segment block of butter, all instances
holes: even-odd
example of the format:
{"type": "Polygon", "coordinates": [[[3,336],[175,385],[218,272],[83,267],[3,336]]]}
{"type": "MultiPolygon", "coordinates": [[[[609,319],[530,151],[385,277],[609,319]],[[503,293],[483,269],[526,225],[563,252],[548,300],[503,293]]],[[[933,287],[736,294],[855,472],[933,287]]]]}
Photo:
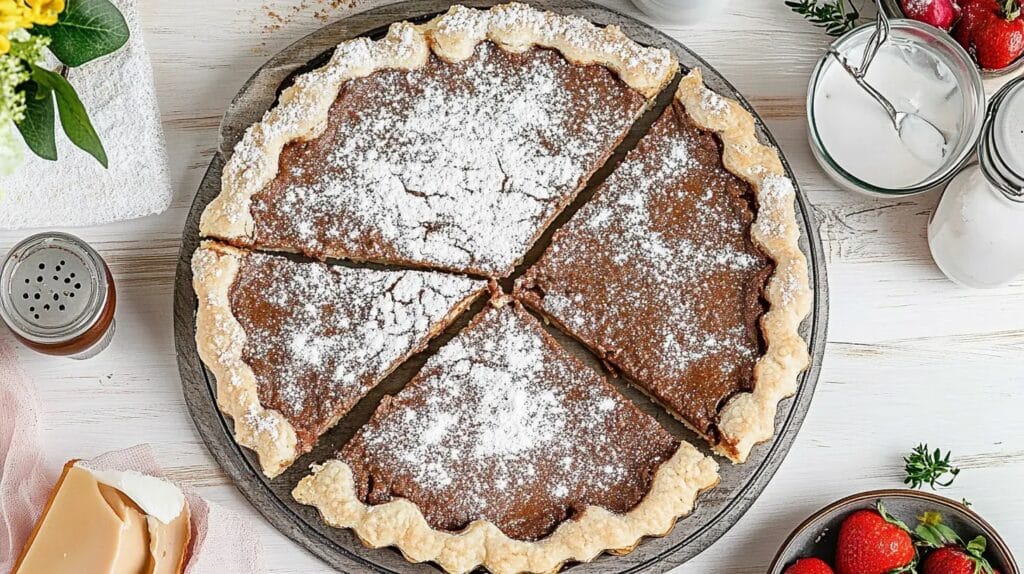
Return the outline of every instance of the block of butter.
{"type": "Polygon", "coordinates": [[[131,471],[120,472],[93,470],[74,460],[66,464],[46,507],[14,567],[12,574],[179,574],[183,571],[190,534],[190,514],[183,493],[169,481],[131,471]]]}

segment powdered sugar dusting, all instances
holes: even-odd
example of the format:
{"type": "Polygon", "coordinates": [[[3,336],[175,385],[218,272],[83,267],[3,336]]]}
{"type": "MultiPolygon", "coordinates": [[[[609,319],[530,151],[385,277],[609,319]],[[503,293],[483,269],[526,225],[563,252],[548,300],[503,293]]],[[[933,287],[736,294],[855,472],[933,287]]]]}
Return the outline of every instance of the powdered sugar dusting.
{"type": "Polygon", "coordinates": [[[584,55],[590,58],[600,56],[609,64],[623,62],[627,68],[639,68],[649,74],[661,79],[673,65],[671,52],[666,49],[642,47],[616,31],[602,30],[586,19],[572,15],[560,15],[539,11],[525,4],[509,3],[486,12],[457,6],[438,20],[437,27],[440,32],[461,34],[474,38],[483,38],[487,31],[494,31],[499,38],[511,34],[526,35],[539,45],[554,46],[571,52],[572,56],[584,55]]]}
{"type": "Polygon", "coordinates": [[[245,258],[231,294],[232,311],[247,335],[242,357],[255,373],[262,405],[280,411],[296,428],[317,434],[321,427],[347,410],[408,354],[425,344],[431,333],[460,302],[484,284],[461,277],[412,271],[394,272],[328,266],[317,263],[297,263],[281,257],[253,253],[245,258]]]}
{"type": "Polygon", "coordinates": [[[551,50],[512,54],[483,42],[469,60],[451,65],[433,57],[424,68],[411,71],[384,71],[350,82],[335,105],[329,130],[318,141],[286,148],[281,161],[290,168],[253,202],[257,240],[277,247],[292,247],[317,255],[325,253],[367,259],[417,263],[494,275],[506,274],[527,249],[546,221],[571,199],[589,172],[600,162],[643,106],[643,98],[629,92],[608,72],[586,73],[551,50]]]}
{"type": "Polygon", "coordinates": [[[560,233],[542,260],[520,284],[527,296],[589,345],[615,351],[609,359],[675,411],[696,413],[696,425],[704,431],[722,398],[749,384],[750,370],[760,353],[757,325],[759,283],[770,262],[750,243],[751,214],[742,183],[721,167],[721,153],[713,137],[679,123],[688,121],[669,109],[596,195],[560,233]]]}
{"type": "MultiPolygon", "coordinates": [[[[426,507],[425,515],[443,528],[458,529],[477,518],[489,518],[510,534],[530,537],[545,533],[554,517],[545,514],[549,508],[581,508],[584,500],[599,502],[604,492],[642,492],[646,478],[637,469],[650,469],[674,451],[673,441],[654,421],[639,413],[594,373],[548,341],[538,323],[511,304],[500,310],[491,310],[432,357],[417,378],[392,401],[386,403],[341,454],[350,464],[374,474],[374,490],[396,489],[396,493],[426,507]],[[429,503],[444,501],[442,506],[433,509],[429,503]]],[[[386,502],[389,495],[370,493],[371,502],[386,502]]]]}
{"type": "Polygon", "coordinates": [[[787,213],[792,211],[795,195],[795,190],[791,180],[785,176],[775,175],[766,175],[761,181],[758,197],[762,216],[759,217],[755,225],[758,232],[764,239],[777,239],[786,237],[790,233],[796,233],[796,229],[781,222],[793,220],[787,213]]]}

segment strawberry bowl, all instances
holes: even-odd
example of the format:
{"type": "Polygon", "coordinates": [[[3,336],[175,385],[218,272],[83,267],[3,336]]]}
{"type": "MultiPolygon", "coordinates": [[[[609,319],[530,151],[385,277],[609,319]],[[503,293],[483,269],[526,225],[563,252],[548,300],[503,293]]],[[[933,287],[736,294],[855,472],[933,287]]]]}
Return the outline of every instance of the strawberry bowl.
{"type": "MultiPolygon", "coordinates": [[[[957,27],[962,25],[963,16],[962,11],[958,8],[952,18],[952,23],[948,25],[946,23],[950,22],[949,18],[939,15],[940,23],[928,21],[937,15],[933,13],[923,14],[908,14],[903,7],[905,3],[900,0],[882,0],[883,5],[889,17],[915,19],[929,24],[936,25],[948,33],[958,36],[957,27]]],[[[984,78],[1000,78],[1018,74],[1024,67],[1024,54],[1017,57],[1007,65],[996,68],[989,68],[975,61],[984,78]]],[[[922,6],[928,4],[931,0],[918,0],[922,6]]],[[[1024,29],[1024,14],[1018,18],[1022,21],[1020,25],[1024,29]]],[[[956,0],[958,6],[966,0],[956,0]]],[[[972,51],[972,55],[977,59],[977,54],[972,51]]],[[[980,33],[985,34],[984,29],[980,33]]]]}
{"type": "MultiPolygon", "coordinates": [[[[881,502],[887,520],[902,521],[913,531],[922,516],[941,517],[942,527],[958,534],[965,544],[983,536],[986,543],[984,549],[979,552],[976,544],[971,547],[999,574],[1022,574],[1006,543],[989,523],[962,503],[933,494],[915,490],[891,489],[865,492],[848,497],[828,505],[810,517],[795,529],[785,541],[768,569],[768,574],[788,574],[787,570],[800,559],[817,558],[834,565],[836,561],[841,527],[847,518],[862,510],[876,510],[881,502]]],[[[931,550],[914,534],[922,561],[926,561],[931,550]]],[[[930,572],[919,567],[915,572],[930,572]]],[[[949,572],[948,568],[939,571],[949,572]]]]}

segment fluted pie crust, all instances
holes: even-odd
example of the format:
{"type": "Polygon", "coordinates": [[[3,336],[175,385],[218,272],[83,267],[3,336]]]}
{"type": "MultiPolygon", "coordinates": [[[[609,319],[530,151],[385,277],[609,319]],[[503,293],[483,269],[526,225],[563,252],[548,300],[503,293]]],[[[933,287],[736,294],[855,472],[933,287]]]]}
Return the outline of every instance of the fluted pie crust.
{"type": "Polygon", "coordinates": [[[464,573],[481,566],[496,574],[512,574],[520,572],[555,573],[567,561],[589,562],[604,552],[620,555],[628,554],[647,536],[666,536],[672,529],[676,521],[691,512],[699,495],[719,483],[717,464],[684,441],[673,457],[660,465],[647,495],[636,507],[624,514],[616,514],[600,507],[590,506],[576,519],[565,521],[550,535],[538,541],[512,540],[488,520],[477,520],[458,533],[443,532],[430,527],[417,506],[401,498],[376,507],[363,504],[356,494],[350,467],[340,460],[332,460],[314,468],[314,474],[303,479],[292,493],[300,503],[316,506],[326,523],[336,528],[351,528],[363,543],[373,548],[395,546],[412,562],[434,562],[450,573],[464,573]]]}
{"type": "Polygon", "coordinates": [[[807,261],[799,246],[799,231],[795,209],[795,191],[776,150],[759,142],[756,135],[754,118],[738,102],[715,93],[703,84],[700,70],[694,70],[681,80],[675,95],[695,124],[718,135],[722,143],[724,164],[727,170],[749,184],[757,195],[758,211],[751,230],[753,240],[776,265],[764,291],[769,307],[761,319],[761,329],[767,349],[755,365],[753,391],[734,395],[720,411],[717,426],[720,436],[714,451],[737,463],[745,462],[755,444],[772,439],[778,403],[796,392],[799,376],[809,365],[810,358],[807,345],[799,333],[799,325],[810,313],[813,297],[810,287],[807,261]]]}
{"type": "MultiPolygon", "coordinates": [[[[483,11],[458,6],[425,24],[395,23],[383,40],[354,39],[340,45],[328,65],[299,78],[281,97],[279,104],[248,130],[223,172],[222,190],[203,214],[200,234],[250,246],[255,226],[250,210],[254,196],[276,177],[282,150],[289,142],[314,139],[323,131],[330,107],[345,82],[385,69],[414,69],[424,65],[431,52],[449,63],[469,58],[477,45],[486,40],[509,52],[522,52],[536,46],[555,49],[574,64],[598,64],[613,70],[624,83],[652,101],[676,75],[678,65],[670,55],[659,64],[655,51],[632,42],[615,26],[600,28],[580,19],[537,10],[520,4],[505,4],[483,11]]],[[[647,496],[633,509],[621,515],[596,506],[563,523],[550,535],[538,541],[512,540],[490,521],[478,520],[459,533],[432,529],[417,506],[403,498],[372,507],[357,496],[351,469],[341,460],[329,460],[300,482],[292,494],[301,503],[315,506],[328,525],[352,529],[369,547],[395,546],[412,562],[433,561],[452,574],[483,567],[495,573],[556,572],[566,561],[588,562],[604,552],[627,554],[646,536],[668,535],[676,521],[692,511],[700,494],[718,484],[717,464],[684,441],[674,456],[659,467],[647,496]]],[[[756,362],[753,390],[735,395],[721,408],[715,451],[736,463],[744,462],[755,444],[771,439],[779,402],[796,391],[799,374],[809,365],[808,349],[797,329],[810,311],[812,300],[806,259],[800,251],[794,189],[775,150],[757,141],[754,118],[738,103],[704,87],[699,69],[682,78],[675,96],[695,124],[716,134],[722,143],[724,166],[754,189],[758,206],[751,237],[776,266],[763,292],[769,308],[760,321],[766,351],[756,362]]],[[[254,384],[222,409],[235,419],[237,440],[257,451],[268,474],[274,476],[294,460],[294,433],[286,420],[275,418],[276,440],[244,423],[248,408],[257,403],[254,384]]],[[[201,299],[224,292],[234,270],[229,258],[216,271],[197,275],[195,287],[201,299]]],[[[252,372],[226,372],[209,351],[203,358],[218,377],[252,379],[252,372]]],[[[204,330],[201,324],[197,336],[203,349],[204,330]]]]}
{"type": "MultiPolygon", "coordinates": [[[[231,292],[245,262],[253,253],[212,241],[204,241],[192,258],[193,282],[198,301],[196,320],[196,339],[200,357],[216,379],[218,406],[222,412],[233,419],[236,442],[256,452],[264,474],[270,478],[277,477],[313,445],[300,446],[295,426],[280,411],[261,402],[257,376],[243,355],[249,336],[231,305],[231,292]]],[[[387,369],[374,373],[372,384],[356,392],[361,396],[410,356],[422,350],[429,341],[466,310],[472,302],[486,290],[486,282],[457,278],[467,285],[461,298],[454,297],[446,313],[427,325],[418,342],[414,336],[387,369]]],[[[343,408],[325,425],[330,428],[349,410],[343,408]]]]}
{"type": "MultiPolygon", "coordinates": [[[[355,485],[352,467],[359,459],[335,459],[314,467],[313,474],[302,479],[292,493],[299,502],[316,507],[328,525],[352,529],[369,547],[397,546],[411,562],[433,561],[451,573],[469,572],[480,565],[497,574],[524,572],[555,572],[565,561],[590,561],[605,551],[620,554],[631,552],[644,536],[662,536],[670,532],[677,519],[690,513],[700,493],[718,484],[717,463],[683,440],[656,468],[646,493],[635,506],[620,514],[591,503],[537,541],[510,538],[492,521],[478,518],[456,533],[434,528],[417,505],[404,497],[371,506],[361,500],[355,485]]],[[[494,355],[503,356],[502,341],[482,337],[497,348],[489,352],[477,334],[495,326],[512,342],[519,339],[511,327],[523,325],[526,333],[537,333],[564,356],[546,355],[543,362],[553,368],[525,375],[543,388],[555,390],[574,404],[563,407],[566,411],[583,404],[586,411],[602,410],[601,400],[576,394],[572,381],[598,376],[580,362],[568,360],[549,334],[508,295],[491,299],[491,308],[480,315],[449,345],[459,350],[442,349],[424,368],[427,378],[440,382],[462,401],[457,408],[472,410],[475,406],[472,384],[461,378],[467,360],[441,358],[464,352],[470,363],[477,361],[483,374],[478,380],[483,388],[494,384],[540,396],[540,390],[521,386],[514,367],[493,362],[494,355]],[[565,375],[579,368],[579,375],[565,375]]],[[[393,417],[385,422],[375,415],[369,424],[394,424],[398,421],[429,419],[430,402],[387,413],[393,417]]],[[[619,418],[608,433],[621,446],[636,438],[632,433],[640,423],[619,418]]],[[[587,457],[600,456],[600,443],[586,432],[577,436],[568,423],[555,440],[590,440],[587,457]]],[[[600,473],[581,460],[571,458],[569,474],[574,482],[583,482],[600,473]]],[[[614,402],[615,392],[602,389],[603,381],[590,379],[585,387],[596,391],[603,400],[614,402]]],[[[417,377],[399,394],[420,392],[427,381],[417,377]]],[[[476,429],[461,429],[460,436],[490,437],[476,429]]],[[[557,418],[559,409],[541,410],[535,415],[557,418]]],[[[498,457],[475,460],[475,465],[499,464],[498,457]]],[[[465,453],[450,443],[444,443],[460,461],[465,453]]],[[[447,470],[446,460],[429,459],[447,470]]],[[[520,409],[528,409],[529,399],[521,399],[520,409]]],[[[390,484],[389,471],[379,482],[390,484]]],[[[547,456],[538,453],[528,460],[534,461],[547,456]]],[[[434,434],[430,426],[419,435],[434,434]]],[[[604,413],[620,408],[607,405],[604,413]]],[[[402,450],[397,460],[411,453],[402,450]]],[[[452,398],[430,395],[441,401],[452,398]]],[[[547,488],[553,488],[550,475],[547,488]]],[[[549,451],[558,446],[546,445],[549,451]]]]}
{"type": "Polygon", "coordinates": [[[291,142],[314,139],[324,131],[331,106],[345,82],[383,70],[411,70],[423,67],[432,53],[448,63],[470,59],[479,43],[489,41],[507,52],[518,53],[537,47],[554,49],[570,62],[577,65],[596,64],[612,70],[623,83],[648,99],[648,103],[669,84],[678,69],[677,62],[668,50],[644,47],[630,40],[616,25],[600,28],[581,18],[540,11],[522,4],[508,3],[483,11],[455,5],[447,13],[421,25],[399,22],[392,25],[386,37],[378,41],[358,38],[340,44],[327,65],[302,76],[280,96],[278,105],[266,113],[262,120],[248,129],[224,169],[221,192],[205,209],[200,222],[200,234],[242,245],[252,245],[256,224],[251,213],[253,198],[276,177],[283,148],[291,142]]]}

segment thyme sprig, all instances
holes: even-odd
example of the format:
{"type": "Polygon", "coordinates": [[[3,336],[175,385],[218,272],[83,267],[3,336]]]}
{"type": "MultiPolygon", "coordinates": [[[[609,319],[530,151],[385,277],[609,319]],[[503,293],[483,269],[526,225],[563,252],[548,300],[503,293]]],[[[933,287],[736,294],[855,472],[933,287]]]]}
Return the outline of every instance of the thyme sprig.
{"type": "Polygon", "coordinates": [[[831,36],[840,36],[853,29],[860,18],[860,12],[851,0],[786,0],[785,4],[792,10],[803,17],[817,27],[822,28],[831,36]]]}
{"type": "Polygon", "coordinates": [[[906,475],[904,483],[915,489],[919,489],[926,483],[933,490],[950,486],[960,473],[960,469],[952,465],[950,461],[951,454],[948,450],[944,456],[940,449],[930,450],[927,444],[921,444],[914,448],[912,453],[904,458],[906,475]]]}

